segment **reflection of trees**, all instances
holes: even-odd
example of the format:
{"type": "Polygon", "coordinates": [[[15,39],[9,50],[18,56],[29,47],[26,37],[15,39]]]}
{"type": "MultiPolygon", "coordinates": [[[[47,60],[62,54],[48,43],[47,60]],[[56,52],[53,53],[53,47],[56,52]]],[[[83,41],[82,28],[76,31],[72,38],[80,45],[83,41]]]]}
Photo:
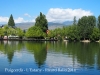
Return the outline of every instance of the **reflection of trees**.
{"type": "Polygon", "coordinates": [[[99,43],[99,48],[96,49],[98,49],[97,56],[97,65],[98,63],[97,68],[98,69],[100,70],[100,45],[99,43]]]}
{"type": "Polygon", "coordinates": [[[73,57],[76,57],[79,63],[83,64],[81,65],[87,65],[85,64],[92,66],[95,62],[94,57],[95,59],[95,55],[96,49],[95,51],[96,47],[95,47],[96,45],[92,43],[91,44],[87,43],[70,43],[70,45],[69,43],[67,47],[68,53],[73,53],[71,54],[75,56],[73,57]],[[93,46],[94,48],[92,48],[93,46]]]}
{"type": "Polygon", "coordinates": [[[61,41],[57,42],[55,41],[53,42],[52,40],[51,42],[47,42],[48,49],[51,51],[52,50],[56,52],[65,53],[66,53],[66,52],[67,48],[66,50],[67,46],[64,42],[59,42],[61,41]]]}
{"type": "Polygon", "coordinates": [[[34,56],[36,63],[39,66],[37,67],[41,67],[45,62],[47,54],[47,49],[46,51],[47,47],[49,52],[51,51],[52,52],[64,54],[71,55],[73,63],[74,65],[74,61],[77,60],[78,62],[79,63],[80,63],[83,68],[84,65],[85,67],[88,66],[96,67],[94,66],[96,63],[97,69],[100,69],[100,58],[99,60],[100,54],[100,44],[98,43],[88,43],[72,42],[68,42],[67,44],[64,42],[45,42],[47,43],[41,42],[20,42],[22,41],[18,42],[10,41],[10,43],[8,42],[4,43],[4,41],[1,41],[0,44],[0,52],[1,52],[6,55],[7,55],[8,61],[10,63],[11,63],[14,55],[15,50],[16,51],[20,51],[25,45],[27,49],[30,53],[34,54],[34,56]]]}
{"type": "Polygon", "coordinates": [[[94,43],[96,42],[92,43],[87,43],[73,42],[68,42],[67,45],[63,42],[56,42],[54,43],[52,42],[47,44],[49,45],[49,50],[53,50],[55,52],[59,52],[59,53],[71,55],[73,60],[72,59],[73,63],[73,65],[76,58],[79,64],[80,63],[82,66],[87,67],[85,66],[95,67],[94,65],[96,62],[96,66],[97,64],[100,69],[100,60],[99,59],[100,55],[100,51],[99,48],[100,50],[99,46],[100,48],[99,43],[94,43]]]}
{"type": "Polygon", "coordinates": [[[36,62],[39,68],[40,67],[44,64],[44,63],[46,59],[47,53],[46,48],[46,44],[45,44],[41,42],[42,43],[39,42],[35,43],[31,42],[28,42],[27,41],[26,46],[29,52],[34,53],[34,57],[36,62]]]}
{"type": "Polygon", "coordinates": [[[11,63],[14,55],[14,53],[16,50],[21,50],[22,46],[23,46],[22,43],[14,41],[2,41],[0,44],[0,51],[6,55],[7,55],[8,61],[11,65],[11,63]],[[20,44],[20,45],[19,46],[19,44],[20,44]]]}

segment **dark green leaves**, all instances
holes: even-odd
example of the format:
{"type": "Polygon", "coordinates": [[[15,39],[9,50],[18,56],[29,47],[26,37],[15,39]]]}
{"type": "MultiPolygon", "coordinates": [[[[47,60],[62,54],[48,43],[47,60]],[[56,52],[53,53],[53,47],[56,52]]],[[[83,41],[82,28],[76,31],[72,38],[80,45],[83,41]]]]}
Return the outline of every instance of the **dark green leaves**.
{"type": "Polygon", "coordinates": [[[8,22],[8,26],[14,27],[15,25],[12,14],[11,15],[8,22]]]}
{"type": "Polygon", "coordinates": [[[48,31],[48,23],[46,18],[45,15],[40,12],[40,15],[36,18],[35,22],[36,20],[35,25],[36,26],[37,26],[41,28],[43,32],[47,33],[46,32],[47,29],[48,31]]]}

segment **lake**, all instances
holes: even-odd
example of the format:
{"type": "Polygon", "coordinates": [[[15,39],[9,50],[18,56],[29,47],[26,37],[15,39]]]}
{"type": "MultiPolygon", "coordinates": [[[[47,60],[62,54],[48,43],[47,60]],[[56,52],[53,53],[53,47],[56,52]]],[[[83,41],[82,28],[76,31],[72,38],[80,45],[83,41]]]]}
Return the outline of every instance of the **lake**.
{"type": "Polygon", "coordinates": [[[0,41],[0,75],[100,75],[100,43],[94,43],[96,42],[91,43],[73,42],[63,42],[57,41],[52,42],[54,41],[48,42],[44,41],[40,42],[28,41],[0,41]]]}

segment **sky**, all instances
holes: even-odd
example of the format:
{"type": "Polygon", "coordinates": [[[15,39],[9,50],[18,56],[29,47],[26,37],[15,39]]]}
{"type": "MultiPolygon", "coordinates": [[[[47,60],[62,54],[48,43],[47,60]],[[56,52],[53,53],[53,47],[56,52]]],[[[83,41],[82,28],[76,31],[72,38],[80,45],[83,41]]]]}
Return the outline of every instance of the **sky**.
{"type": "Polygon", "coordinates": [[[35,22],[35,17],[36,19],[37,15],[38,17],[41,11],[45,16],[46,14],[46,17],[49,23],[50,22],[56,22],[61,23],[67,21],[72,21],[75,15],[77,20],[83,16],[86,16],[93,15],[97,18],[100,14],[99,6],[100,4],[100,0],[0,0],[0,24],[7,23],[8,23],[9,18],[12,13],[15,23],[30,22],[35,22]]]}

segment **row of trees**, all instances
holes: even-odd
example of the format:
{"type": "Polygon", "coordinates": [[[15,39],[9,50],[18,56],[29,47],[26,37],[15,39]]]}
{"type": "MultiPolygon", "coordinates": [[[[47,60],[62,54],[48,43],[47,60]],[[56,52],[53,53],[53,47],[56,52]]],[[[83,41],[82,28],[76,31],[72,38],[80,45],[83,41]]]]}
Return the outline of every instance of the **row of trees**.
{"type": "Polygon", "coordinates": [[[0,36],[4,36],[7,35],[5,36],[14,35],[21,37],[25,36],[24,35],[23,29],[22,31],[20,28],[16,28],[8,27],[8,25],[6,25],[2,28],[0,28],[0,36]]]}
{"type": "Polygon", "coordinates": [[[36,21],[34,26],[30,27],[26,32],[25,34],[20,28],[15,27],[15,22],[14,24],[13,16],[11,15],[8,22],[8,25],[3,28],[4,29],[0,28],[0,35],[17,35],[21,37],[25,36],[26,37],[30,37],[34,38],[32,37],[39,38],[50,37],[54,37],[60,39],[65,39],[66,36],[68,38],[66,39],[73,40],[86,40],[84,39],[93,40],[91,41],[99,40],[100,38],[100,16],[98,16],[98,20],[97,21],[95,16],[85,16],[81,17],[77,22],[76,17],[74,17],[74,20],[72,25],[61,27],[63,28],[57,28],[53,30],[49,30],[48,34],[47,35],[48,26],[48,22],[45,15],[40,12],[40,15],[34,20],[36,21]]]}
{"type": "Polygon", "coordinates": [[[11,14],[7,25],[1,26],[0,31],[0,35],[1,37],[7,35],[5,36],[13,35],[21,37],[25,36],[24,35],[24,33],[22,29],[16,27],[15,24],[12,14],[11,14]]]}
{"type": "Polygon", "coordinates": [[[50,30],[50,33],[47,35],[50,37],[55,37],[55,36],[59,38],[60,36],[61,39],[65,39],[63,38],[67,37],[67,39],[72,40],[78,40],[76,41],[80,40],[84,40],[87,39],[93,41],[99,40],[100,38],[100,15],[98,18],[98,22],[95,17],[96,16],[84,16],[77,21],[79,22],[76,21],[76,17],[74,17],[73,25],[66,26],[62,28],[57,28],[53,30],[50,30]]]}
{"type": "Polygon", "coordinates": [[[25,37],[23,36],[27,37],[31,37],[34,38],[32,37],[37,38],[41,38],[42,36],[42,38],[46,37],[46,32],[48,29],[48,23],[45,15],[40,12],[40,14],[36,19],[35,25],[29,28],[26,32],[26,33],[22,30],[21,29],[16,27],[15,24],[12,14],[11,15],[9,19],[8,24],[3,27],[0,28],[0,36],[4,36],[4,35],[8,36],[11,35],[15,35],[21,37],[25,37]]]}
{"type": "Polygon", "coordinates": [[[46,32],[48,29],[48,23],[46,18],[45,15],[40,12],[40,14],[36,19],[35,26],[32,27],[28,29],[28,31],[26,33],[26,37],[54,37],[60,39],[65,39],[67,36],[67,39],[72,40],[78,40],[76,41],[88,39],[89,40],[95,41],[100,39],[100,16],[98,16],[98,20],[97,21],[95,16],[85,16],[81,17],[77,22],[76,17],[74,17],[74,20],[72,25],[61,27],[63,28],[57,28],[53,30],[49,30],[48,35],[46,32]]]}

